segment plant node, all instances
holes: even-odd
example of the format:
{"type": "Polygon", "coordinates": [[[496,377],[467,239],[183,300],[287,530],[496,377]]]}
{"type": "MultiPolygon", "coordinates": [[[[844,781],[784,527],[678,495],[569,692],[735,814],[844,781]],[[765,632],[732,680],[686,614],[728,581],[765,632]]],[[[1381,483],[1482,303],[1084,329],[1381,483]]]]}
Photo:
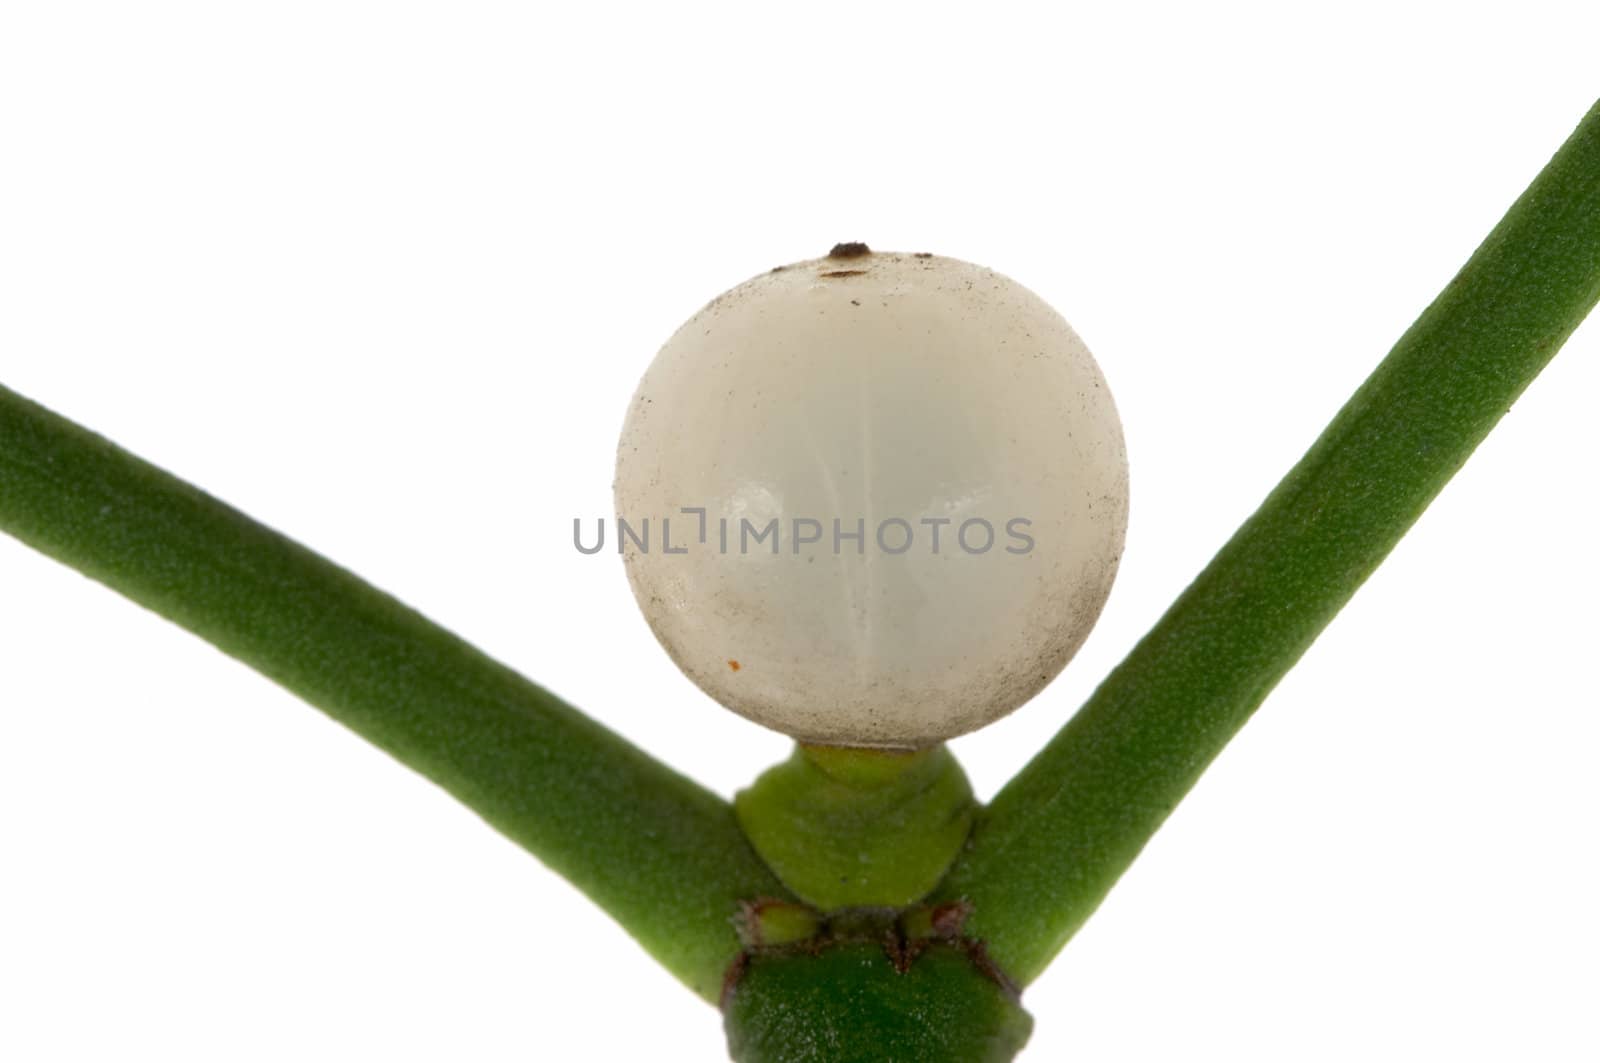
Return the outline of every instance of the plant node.
{"type": "Polygon", "coordinates": [[[847,908],[904,909],[922,899],[936,887],[958,855],[971,829],[976,803],[964,772],[944,745],[912,752],[799,745],[788,760],[770,769],[734,798],[737,820],[760,857],[796,896],[822,913],[847,908]]]}

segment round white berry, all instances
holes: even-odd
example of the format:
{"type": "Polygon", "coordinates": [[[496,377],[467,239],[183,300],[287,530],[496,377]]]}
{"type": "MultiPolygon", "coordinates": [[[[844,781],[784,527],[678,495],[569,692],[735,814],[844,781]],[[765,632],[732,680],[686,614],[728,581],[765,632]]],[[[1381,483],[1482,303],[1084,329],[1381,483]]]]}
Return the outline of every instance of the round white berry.
{"type": "Polygon", "coordinates": [[[869,252],[863,245],[839,245],[831,255],[760,274],[708,303],[670,338],[642,378],[621,434],[615,485],[618,542],[635,596],[658,640],[693,682],[729,709],[810,744],[918,748],[978,728],[1025,703],[1056,675],[1084,641],[1109,592],[1123,545],[1127,510],[1126,457],[1119,418],[1098,366],[1071,327],[1035,294],[992,270],[938,255],[869,252]]]}

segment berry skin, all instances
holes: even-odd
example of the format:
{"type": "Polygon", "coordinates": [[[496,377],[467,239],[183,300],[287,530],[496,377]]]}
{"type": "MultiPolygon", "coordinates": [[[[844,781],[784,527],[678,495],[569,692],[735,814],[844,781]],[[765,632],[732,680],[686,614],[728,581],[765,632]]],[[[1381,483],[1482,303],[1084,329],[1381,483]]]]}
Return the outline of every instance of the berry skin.
{"type": "Polygon", "coordinates": [[[687,676],[726,708],[810,744],[917,749],[981,727],[1026,702],[1055,676],[1083,643],[1109,592],[1123,547],[1127,510],[1127,466],[1120,421],[1099,367],[1071,327],[1037,295],[992,270],[943,256],[870,252],[862,245],[839,245],[832,254],[760,274],[709,302],[667,341],[639,383],[620,438],[615,485],[620,550],[636,599],[660,642],[687,676]]]}

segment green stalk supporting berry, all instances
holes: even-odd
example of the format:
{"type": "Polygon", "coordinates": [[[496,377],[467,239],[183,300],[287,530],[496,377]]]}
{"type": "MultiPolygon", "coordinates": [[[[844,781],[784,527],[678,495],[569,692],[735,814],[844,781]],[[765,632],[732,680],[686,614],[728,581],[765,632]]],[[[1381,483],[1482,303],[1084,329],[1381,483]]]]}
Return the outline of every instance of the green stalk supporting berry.
{"type": "Polygon", "coordinates": [[[999,964],[1025,984],[1036,976],[1090,914],[1206,767],[1401,537],[1600,298],[1600,111],[1595,107],[1467,262],[1279,485],[1061,732],[996,797],[975,826],[972,843],[941,892],[973,902],[972,932],[987,940],[999,964]]]}
{"type": "Polygon", "coordinates": [[[195,633],[304,698],[440,786],[584,890],[674,974],[708,1001],[718,1000],[724,973],[741,948],[730,919],[742,898],[786,892],[748,845],[727,802],[665,766],[547,692],[343,569],[193,487],[14,393],[0,387],[0,528],[195,633]]]}

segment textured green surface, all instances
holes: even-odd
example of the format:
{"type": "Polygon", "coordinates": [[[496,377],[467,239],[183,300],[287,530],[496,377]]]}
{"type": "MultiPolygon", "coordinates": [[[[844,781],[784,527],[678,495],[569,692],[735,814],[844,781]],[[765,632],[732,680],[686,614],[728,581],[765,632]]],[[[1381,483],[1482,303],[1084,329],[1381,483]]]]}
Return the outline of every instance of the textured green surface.
{"type": "Polygon", "coordinates": [[[1001,969],[1023,984],[1035,977],[1090,914],[1199,775],[1415,520],[1600,297],[1600,109],[1598,104],[1496,228],[1282,482],[1061,732],[999,793],[975,827],[971,847],[939,894],[975,902],[968,932],[986,940],[1001,969]]]}
{"type": "Polygon", "coordinates": [[[798,746],[788,760],[768,770],[734,799],[738,820],[760,855],[798,897],[822,910],[859,906],[904,907],[922,898],[937,886],[967,839],[976,805],[966,775],[945,746],[914,753],[798,746]]]}
{"type": "Polygon", "coordinates": [[[1031,1033],[1032,1020],[1010,995],[982,972],[957,948],[943,944],[929,948],[903,973],[897,972],[880,945],[863,943],[832,946],[816,956],[783,954],[755,957],[723,1009],[731,1056],[740,1063],[1002,1063],[1013,1058],[1031,1033]]]}
{"type": "Polygon", "coordinates": [[[543,690],[354,576],[199,491],[10,391],[0,388],[0,528],[203,637],[302,697],[432,780],[585,891],[689,987],[713,1002],[739,945],[731,920],[740,898],[785,893],[748,845],[728,803],[672,771],[543,690]]]}

